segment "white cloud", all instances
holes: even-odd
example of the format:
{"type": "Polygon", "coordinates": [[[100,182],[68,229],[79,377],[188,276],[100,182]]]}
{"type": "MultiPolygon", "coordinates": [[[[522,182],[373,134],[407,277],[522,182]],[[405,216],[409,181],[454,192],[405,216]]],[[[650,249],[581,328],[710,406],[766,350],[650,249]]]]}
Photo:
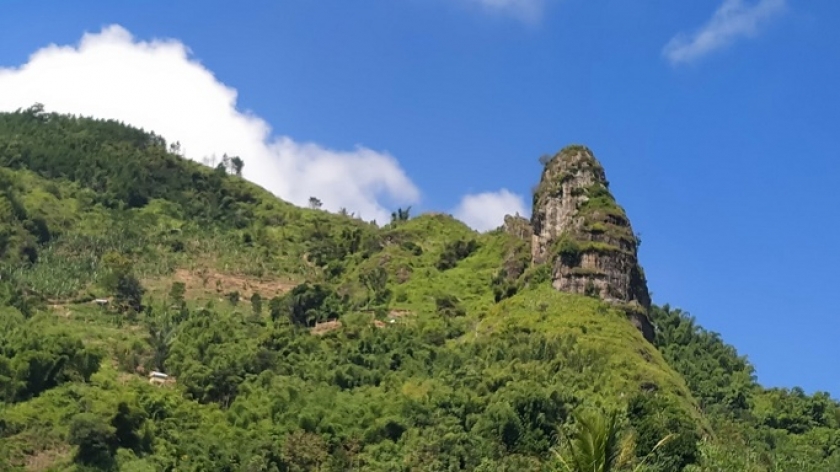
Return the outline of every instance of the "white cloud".
{"type": "Polygon", "coordinates": [[[213,74],[192,57],[187,47],[175,40],[136,41],[123,27],[112,25],[95,34],[85,34],[77,46],[50,45],[34,53],[26,64],[17,68],[0,68],[0,110],[8,111],[27,107],[36,102],[43,103],[48,111],[115,119],[155,132],[171,142],[179,141],[186,156],[199,161],[208,156],[227,154],[240,156],[245,162],[244,177],[266,188],[285,200],[300,205],[306,204],[311,195],[322,199],[325,209],[336,210],[343,206],[368,220],[375,219],[380,223],[388,222],[390,212],[382,203],[383,198],[395,204],[410,204],[419,201],[420,192],[391,155],[361,147],[346,151],[331,150],[314,143],[299,143],[288,137],[273,135],[269,125],[259,117],[237,109],[237,92],[216,79],[213,74]]]}
{"type": "Polygon", "coordinates": [[[465,195],[453,213],[455,217],[478,231],[485,231],[494,229],[502,225],[505,215],[527,215],[525,205],[522,197],[505,189],[495,192],[487,192],[476,194],[465,195]]]}
{"type": "Polygon", "coordinates": [[[718,8],[712,17],[702,28],[691,34],[682,33],[672,38],[662,51],[666,58],[673,64],[690,62],[702,56],[725,47],[742,37],[755,37],[758,33],[760,26],[770,19],[784,11],[786,4],[786,0],[758,0],[754,5],[747,5],[744,0],[724,0],[723,4],[718,8]]]}
{"type": "Polygon", "coordinates": [[[467,0],[468,2],[479,5],[489,11],[493,11],[513,15],[527,21],[533,21],[538,19],[542,14],[544,6],[545,0],[467,0]]]}

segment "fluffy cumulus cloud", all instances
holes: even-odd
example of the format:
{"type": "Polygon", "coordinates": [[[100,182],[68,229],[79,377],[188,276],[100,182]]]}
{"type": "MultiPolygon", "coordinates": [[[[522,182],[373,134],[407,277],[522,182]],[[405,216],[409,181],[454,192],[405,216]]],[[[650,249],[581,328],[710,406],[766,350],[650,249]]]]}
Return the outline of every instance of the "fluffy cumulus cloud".
{"type": "Polygon", "coordinates": [[[497,228],[502,224],[505,215],[526,215],[526,208],[522,197],[505,189],[495,192],[488,192],[464,196],[452,215],[479,231],[485,231],[497,228]]]}
{"type": "Polygon", "coordinates": [[[465,0],[473,4],[477,4],[487,10],[512,15],[524,20],[529,21],[537,20],[542,14],[544,6],[545,0],[465,0]]]}
{"type": "Polygon", "coordinates": [[[724,0],[709,21],[698,30],[690,34],[683,33],[676,36],[664,47],[663,54],[673,64],[685,63],[690,62],[710,53],[728,46],[737,40],[743,38],[755,37],[766,22],[783,12],[786,6],[786,0],[758,0],[754,3],[748,4],[743,0],[724,0]]]}
{"type": "Polygon", "coordinates": [[[171,142],[180,141],[184,156],[201,162],[209,156],[238,155],[245,161],[244,177],[266,188],[285,200],[303,206],[312,195],[321,198],[325,209],[334,210],[344,207],[368,220],[388,221],[390,213],[383,201],[398,205],[417,203],[421,193],[392,156],[362,147],[341,151],[329,149],[317,144],[297,142],[289,137],[274,135],[265,120],[237,108],[237,92],[219,81],[193,57],[182,43],[172,40],[138,41],[121,26],[110,26],[95,34],[85,34],[78,45],[68,46],[51,45],[34,53],[26,64],[15,68],[0,68],[0,110],[10,111],[40,102],[49,111],[115,119],[155,132],[171,142]]]}

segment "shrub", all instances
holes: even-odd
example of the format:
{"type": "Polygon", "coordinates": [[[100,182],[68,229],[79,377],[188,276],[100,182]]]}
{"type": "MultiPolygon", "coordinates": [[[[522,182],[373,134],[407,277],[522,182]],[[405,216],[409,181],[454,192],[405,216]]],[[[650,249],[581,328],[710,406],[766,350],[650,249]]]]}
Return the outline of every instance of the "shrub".
{"type": "Polygon", "coordinates": [[[437,314],[447,317],[460,317],[466,315],[466,310],[461,305],[457,297],[448,294],[444,294],[435,298],[437,314]]]}
{"type": "Polygon", "coordinates": [[[462,240],[458,240],[447,244],[436,265],[439,270],[444,271],[452,268],[456,266],[458,262],[468,257],[476,251],[479,247],[478,241],[472,240],[466,241],[462,240]]]}
{"type": "Polygon", "coordinates": [[[582,256],[580,244],[569,236],[567,235],[563,235],[556,244],[556,248],[554,252],[559,256],[563,264],[569,267],[576,267],[580,265],[582,256]]]}

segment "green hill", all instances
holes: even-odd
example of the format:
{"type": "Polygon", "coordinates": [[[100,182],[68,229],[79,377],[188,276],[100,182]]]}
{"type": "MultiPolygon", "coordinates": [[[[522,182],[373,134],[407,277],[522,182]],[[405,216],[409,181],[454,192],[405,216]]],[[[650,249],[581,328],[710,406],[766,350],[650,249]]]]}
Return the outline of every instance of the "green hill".
{"type": "Polygon", "coordinates": [[[806,395],[800,390],[765,390],[756,384],[749,363],[716,335],[700,329],[687,314],[667,307],[652,307],[649,316],[658,333],[651,344],[629,320],[623,306],[553,288],[551,263],[533,263],[529,241],[502,229],[480,235],[446,214],[412,215],[400,208],[383,228],[346,215],[295,207],[238,177],[243,161],[233,156],[212,169],[177,156],[160,137],[115,122],[48,114],[36,107],[0,117],[0,470],[250,471],[357,470],[386,471],[559,471],[553,451],[566,447],[560,438],[576,428],[573,413],[582,410],[619,411],[623,429],[634,434],[636,455],[643,458],[666,434],[678,434],[645,462],[649,471],[840,471],[840,406],[826,394],[806,395]],[[151,384],[148,374],[157,369],[171,376],[163,385],[151,384]]]}

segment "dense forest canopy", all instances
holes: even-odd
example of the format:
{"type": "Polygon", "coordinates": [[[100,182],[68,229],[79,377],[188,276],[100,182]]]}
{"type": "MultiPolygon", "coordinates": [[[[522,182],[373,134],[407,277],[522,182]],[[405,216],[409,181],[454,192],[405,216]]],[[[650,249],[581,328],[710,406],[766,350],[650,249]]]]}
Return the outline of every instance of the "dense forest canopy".
{"type": "Polygon", "coordinates": [[[378,471],[574,471],[587,437],[614,438],[598,451],[622,450],[598,470],[691,471],[840,471],[840,405],[826,393],[807,395],[800,389],[765,389],[756,382],[752,365],[716,334],[704,330],[689,314],[669,306],[653,306],[656,341],[648,344],[619,311],[595,298],[557,292],[549,284],[550,266],[530,263],[528,242],[500,230],[479,234],[445,214],[413,215],[401,208],[382,228],[347,215],[291,206],[239,177],[248,158],[226,157],[213,169],[182,158],[159,136],[115,122],[47,113],[38,106],[0,116],[0,470],[249,471],[367,470],[378,471]],[[148,374],[156,369],[170,376],[162,385],[150,383],[148,374]]]}

